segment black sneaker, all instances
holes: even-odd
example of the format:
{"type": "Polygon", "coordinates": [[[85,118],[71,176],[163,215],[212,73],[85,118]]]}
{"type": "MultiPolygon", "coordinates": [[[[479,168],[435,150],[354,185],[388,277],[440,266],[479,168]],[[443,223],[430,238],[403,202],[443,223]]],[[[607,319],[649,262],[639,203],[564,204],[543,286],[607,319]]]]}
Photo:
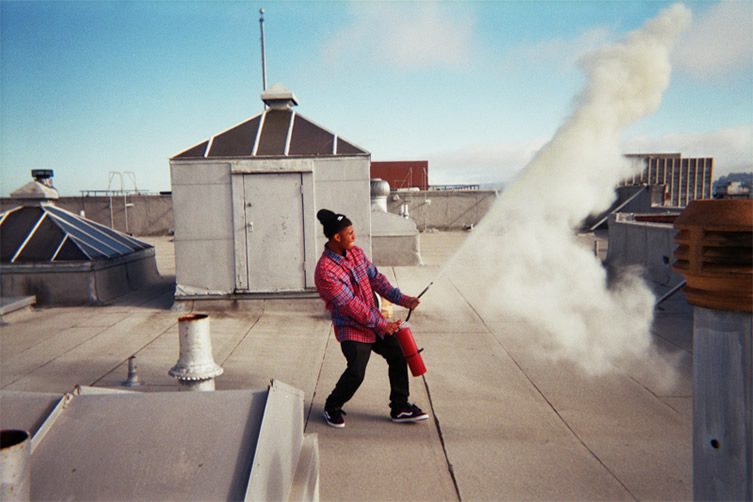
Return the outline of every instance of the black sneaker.
{"type": "Polygon", "coordinates": [[[391,420],[398,423],[411,422],[416,422],[428,419],[428,415],[414,404],[408,404],[391,410],[391,420]]]}
{"type": "Polygon", "coordinates": [[[345,423],[344,416],[347,415],[345,411],[341,409],[335,410],[326,410],[325,408],[323,415],[326,422],[329,426],[337,428],[345,428],[345,423]]]}

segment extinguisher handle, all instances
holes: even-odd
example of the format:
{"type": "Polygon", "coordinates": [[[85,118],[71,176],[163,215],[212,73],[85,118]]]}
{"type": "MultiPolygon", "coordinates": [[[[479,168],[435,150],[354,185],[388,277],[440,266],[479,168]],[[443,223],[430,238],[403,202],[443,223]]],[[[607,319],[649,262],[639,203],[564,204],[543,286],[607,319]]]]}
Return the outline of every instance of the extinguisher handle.
{"type": "Polygon", "coordinates": [[[410,309],[406,318],[404,322],[408,322],[412,314],[413,310],[414,309],[410,309]]]}

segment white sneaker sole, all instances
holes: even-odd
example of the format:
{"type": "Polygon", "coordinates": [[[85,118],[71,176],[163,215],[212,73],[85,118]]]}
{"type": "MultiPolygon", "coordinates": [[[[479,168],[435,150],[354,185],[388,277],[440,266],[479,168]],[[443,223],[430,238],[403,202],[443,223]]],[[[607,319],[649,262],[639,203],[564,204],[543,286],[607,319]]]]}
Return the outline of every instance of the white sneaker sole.
{"type": "Polygon", "coordinates": [[[421,421],[427,420],[429,415],[425,414],[417,417],[391,418],[392,421],[396,423],[415,423],[421,421]]]}
{"type": "Polygon", "coordinates": [[[323,414],[324,419],[327,425],[334,428],[343,428],[345,427],[345,423],[340,424],[336,424],[336,423],[330,421],[328,414],[327,415],[326,410],[323,414]]]}

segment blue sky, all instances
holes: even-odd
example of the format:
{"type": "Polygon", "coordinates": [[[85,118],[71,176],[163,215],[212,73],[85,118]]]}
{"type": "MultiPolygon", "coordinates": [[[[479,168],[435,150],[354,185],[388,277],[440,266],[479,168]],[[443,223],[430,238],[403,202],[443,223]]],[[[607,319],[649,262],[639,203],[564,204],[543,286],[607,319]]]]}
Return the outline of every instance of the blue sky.
{"type": "MultiPolygon", "coordinates": [[[[0,0],[2,65],[0,158],[3,196],[28,181],[31,168],[54,168],[56,185],[64,195],[77,195],[80,190],[107,188],[110,171],[134,171],[138,188],[151,191],[170,190],[169,157],[262,111],[258,8],[265,7],[268,84],[280,82],[297,94],[301,114],[371,152],[373,160],[428,159],[431,184],[503,182],[510,179],[551,136],[572,109],[572,102],[585,81],[577,62],[585,53],[614,41],[640,26],[671,3],[654,1],[323,2],[145,1],[115,2],[15,2],[0,0]]],[[[724,2],[685,2],[693,12],[693,23],[673,52],[673,78],[659,110],[623,132],[624,152],[668,151],[715,157],[715,174],[752,169],[753,160],[753,1],[732,0],[724,2]]]]}

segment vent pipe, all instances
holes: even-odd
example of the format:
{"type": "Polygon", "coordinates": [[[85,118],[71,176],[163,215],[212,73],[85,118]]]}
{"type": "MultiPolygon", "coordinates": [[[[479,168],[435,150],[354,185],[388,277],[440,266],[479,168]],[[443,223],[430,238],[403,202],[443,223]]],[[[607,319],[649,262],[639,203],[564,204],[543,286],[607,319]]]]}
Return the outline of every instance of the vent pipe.
{"type": "Polygon", "coordinates": [[[293,92],[280,83],[276,83],[269,89],[262,93],[261,98],[264,103],[271,109],[278,110],[288,110],[299,104],[293,92]]]}
{"type": "Polygon", "coordinates": [[[698,500],[753,500],[753,355],[753,200],[697,200],[691,202],[674,223],[677,232],[674,270],[685,276],[687,282],[684,291],[689,303],[693,305],[693,499],[698,500]]]}
{"type": "Polygon", "coordinates": [[[175,366],[169,370],[169,374],[177,379],[180,384],[186,386],[189,390],[200,391],[215,391],[215,378],[223,373],[223,369],[215,363],[213,358],[210,332],[209,315],[200,313],[192,313],[178,318],[180,352],[179,359],[175,366]]]}
{"type": "Polygon", "coordinates": [[[388,212],[387,198],[390,193],[390,186],[388,182],[382,179],[376,178],[370,180],[371,204],[371,210],[374,211],[388,212]]]}
{"type": "Polygon", "coordinates": [[[0,500],[4,502],[30,501],[31,457],[31,442],[28,432],[20,430],[5,429],[0,431],[0,500]]]}
{"type": "Polygon", "coordinates": [[[43,202],[60,198],[58,192],[53,186],[52,179],[54,175],[54,171],[50,169],[32,169],[31,174],[33,180],[24,185],[10,194],[11,198],[22,201],[26,201],[37,204],[43,202]]]}

